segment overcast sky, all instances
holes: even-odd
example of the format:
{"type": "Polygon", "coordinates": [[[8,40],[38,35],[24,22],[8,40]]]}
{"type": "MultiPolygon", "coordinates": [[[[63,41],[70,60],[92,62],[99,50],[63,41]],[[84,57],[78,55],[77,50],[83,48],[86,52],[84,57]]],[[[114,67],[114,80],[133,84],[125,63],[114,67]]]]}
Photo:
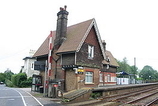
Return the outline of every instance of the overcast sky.
{"type": "Polygon", "coordinates": [[[56,28],[57,13],[60,7],[64,7],[64,5],[67,5],[67,11],[69,12],[68,21],[68,26],[84,21],[94,18],[96,19],[97,24],[102,40],[105,40],[107,44],[107,49],[112,52],[113,56],[117,59],[122,61],[125,56],[127,59],[129,64],[132,65],[134,64],[134,57],[136,57],[136,63],[137,67],[141,70],[143,66],[148,65],[152,66],[156,70],[158,70],[158,48],[157,50],[158,42],[158,37],[157,39],[158,31],[158,0],[0,0],[0,72],[4,72],[8,67],[13,73],[18,73],[24,64],[23,58],[29,55],[29,49],[37,50],[38,48],[49,34],[51,30],[55,30],[56,28]]]}

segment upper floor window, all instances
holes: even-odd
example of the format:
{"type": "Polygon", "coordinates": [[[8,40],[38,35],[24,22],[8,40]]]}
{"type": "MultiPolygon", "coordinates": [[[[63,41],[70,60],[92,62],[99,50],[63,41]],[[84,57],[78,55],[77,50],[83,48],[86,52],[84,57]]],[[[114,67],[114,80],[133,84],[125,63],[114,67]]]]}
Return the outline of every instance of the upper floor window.
{"type": "Polygon", "coordinates": [[[34,70],[34,63],[31,63],[31,70],[34,70]]]}
{"type": "Polygon", "coordinates": [[[94,57],[94,46],[92,46],[88,45],[88,59],[93,59],[94,57]]]}

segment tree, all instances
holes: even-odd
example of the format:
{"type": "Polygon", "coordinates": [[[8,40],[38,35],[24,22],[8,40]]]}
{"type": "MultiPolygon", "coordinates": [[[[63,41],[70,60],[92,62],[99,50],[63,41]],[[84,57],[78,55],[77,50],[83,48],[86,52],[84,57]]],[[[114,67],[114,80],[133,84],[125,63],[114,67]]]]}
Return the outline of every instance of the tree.
{"type": "Polygon", "coordinates": [[[4,73],[0,73],[0,82],[5,82],[5,74],[4,73]]]}
{"type": "Polygon", "coordinates": [[[137,72],[138,68],[137,67],[133,65],[134,66],[130,66],[131,70],[130,68],[130,74],[131,74],[136,78],[137,73],[138,75],[138,70],[137,72]]]}
{"type": "Polygon", "coordinates": [[[118,61],[119,67],[117,71],[120,72],[120,71],[124,71],[128,73],[130,70],[130,66],[128,65],[126,57],[122,59],[124,60],[122,61],[118,61]]]}
{"type": "Polygon", "coordinates": [[[152,81],[150,80],[158,80],[158,72],[151,67],[152,66],[147,65],[146,66],[145,65],[141,71],[140,70],[139,77],[140,77],[144,80],[148,81],[148,80],[152,81]]]}
{"type": "Polygon", "coordinates": [[[126,57],[122,59],[124,60],[122,61],[117,61],[119,65],[119,69],[118,67],[117,72],[119,72],[123,71],[135,77],[133,78],[136,78],[137,73],[138,74],[137,70],[139,69],[135,66],[130,66],[128,63],[128,61],[126,57]]]}
{"type": "Polygon", "coordinates": [[[27,76],[26,73],[21,73],[17,74],[17,86],[21,87],[21,83],[22,81],[26,81],[27,80],[27,76]]]}
{"type": "Polygon", "coordinates": [[[14,85],[18,87],[25,87],[30,86],[30,85],[32,81],[31,79],[31,82],[29,78],[28,80],[27,77],[26,73],[21,73],[13,75],[12,76],[11,80],[14,85]]]}
{"type": "Polygon", "coordinates": [[[12,72],[10,71],[12,70],[8,70],[8,69],[4,72],[6,79],[11,80],[11,76],[15,74],[12,72]]]}

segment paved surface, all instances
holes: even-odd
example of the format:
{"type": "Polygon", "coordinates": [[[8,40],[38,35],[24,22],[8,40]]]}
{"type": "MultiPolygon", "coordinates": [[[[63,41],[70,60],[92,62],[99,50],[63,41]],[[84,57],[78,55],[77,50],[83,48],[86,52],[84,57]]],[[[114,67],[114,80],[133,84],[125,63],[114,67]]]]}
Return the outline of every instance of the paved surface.
{"type": "Polygon", "coordinates": [[[63,106],[59,103],[55,103],[53,99],[51,98],[49,98],[43,97],[43,95],[39,93],[31,92],[31,88],[11,88],[7,87],[4,85],[0,85],[0,106],[63,106]]]}
{"type": "MultiPolygon", "coordinates": [[[[49,98],[47,97],[43,97],[43,95],[39,93],[35,92],[31,92],[31,88],[11,88],[7,87],[4,85],[0,85],[0,106],[65,106],[60,103],[60,99],[49,98]]],[[[114,85],[116,86],[111,86],[101,87],[93,88],[93,90],[103,90],[114,89],[122,87],[137,86],[135,85],[114,85]]],[[[79,105],[81,106],[87,102],[87,103],[90,102],[95,102],[96,100],[92,101],[86,101],[78,103],[66,104],[64,105],[69,106],[79,106],[79,105]]],[[[139,86],[142,84],[137,85],[139,86]]]]}

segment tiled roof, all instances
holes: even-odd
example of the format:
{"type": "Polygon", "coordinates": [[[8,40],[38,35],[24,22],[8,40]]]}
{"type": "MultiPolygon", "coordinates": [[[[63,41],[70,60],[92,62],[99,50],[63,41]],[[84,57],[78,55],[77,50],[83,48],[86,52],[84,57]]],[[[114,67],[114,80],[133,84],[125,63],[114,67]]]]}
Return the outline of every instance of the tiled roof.
{"type": "Polygon", "coordinates": [[[116,60],[113,56],[111,52],[106,50],[106,57],[109,57],[110,59],[110,61],[109,62],[105,60],[104,59],[102,63],[105,64],[110,64],[108,65],[119,67],[119,66],[116,60]]]}
{"type": "MultiPolygon", "coordinates": [[[[34,57],[43,56],[44,55],[48,55],[49,46],[48,42],[49,44],[49,35],[38,49],[33,56],[34,57]]],[[[52,34],[55,35],[55,31],[52,31],[52,34]]],[[[54,35],[53,37],[55,37],[54,35]]]]}
{"type": "MultiPolygon", "coordinates": [[[[58,50],[57,53],[70,52],[74,52],[78,50],[85,37],[88,32],[89,34],[89,29],[92,23],[93,21],[94,23],[94,19],[92,19],[85,21],[68,27],[67,28],[67,37],[66,39],[62,44],[58,50]]],[[[48,51],[49,49],[48,45],[49,41],[49,36],[48,36],[36,52],[33,57],[37,57],[41,56],[48,55],[48,51]]],[[[110,65],[118,67],[119,66],[115,59],[111,53],[110,51],[106,51],[106,56],[109,56],[110,60],[110,62],[108,62],[105,60],[103,60],[103,64],[110,64],[110,65]]],[[[53,43],[55,38],[56,32],[56,31],[52,31],[53,39],[53,43]]]]}
{"type": "Polygon", "coordinates": [[[89,27],[93,20],[94,19],[92,19],[75,25],[73,25],[67,28],[67,37],[66,39],[62,44],[58,50],[57,53],[64,52],[76,51],[77,50],[79,46],[82,41],[82,40],[86,33],[89,27]]]}
{"type": "MultiPolygon", "coordinates": [[[[67,30],[67,37],[66,39],[62,44],[58,50],[57,53],[65,52],[69,52],[76,51],[78,48],[81,42],[87,31],[89,27],[93,21],[95,19],[91,19],[74,25],[68,27],[67,30]]],[[[48,54],[48,39],[49,35],[46,39],[36,52],[33,57],[36,57],[46,55],[48,54]]],[[[54,38],[55,36],[56,31],[54,31],[52,32],[53,36],[54,38]]]]}

